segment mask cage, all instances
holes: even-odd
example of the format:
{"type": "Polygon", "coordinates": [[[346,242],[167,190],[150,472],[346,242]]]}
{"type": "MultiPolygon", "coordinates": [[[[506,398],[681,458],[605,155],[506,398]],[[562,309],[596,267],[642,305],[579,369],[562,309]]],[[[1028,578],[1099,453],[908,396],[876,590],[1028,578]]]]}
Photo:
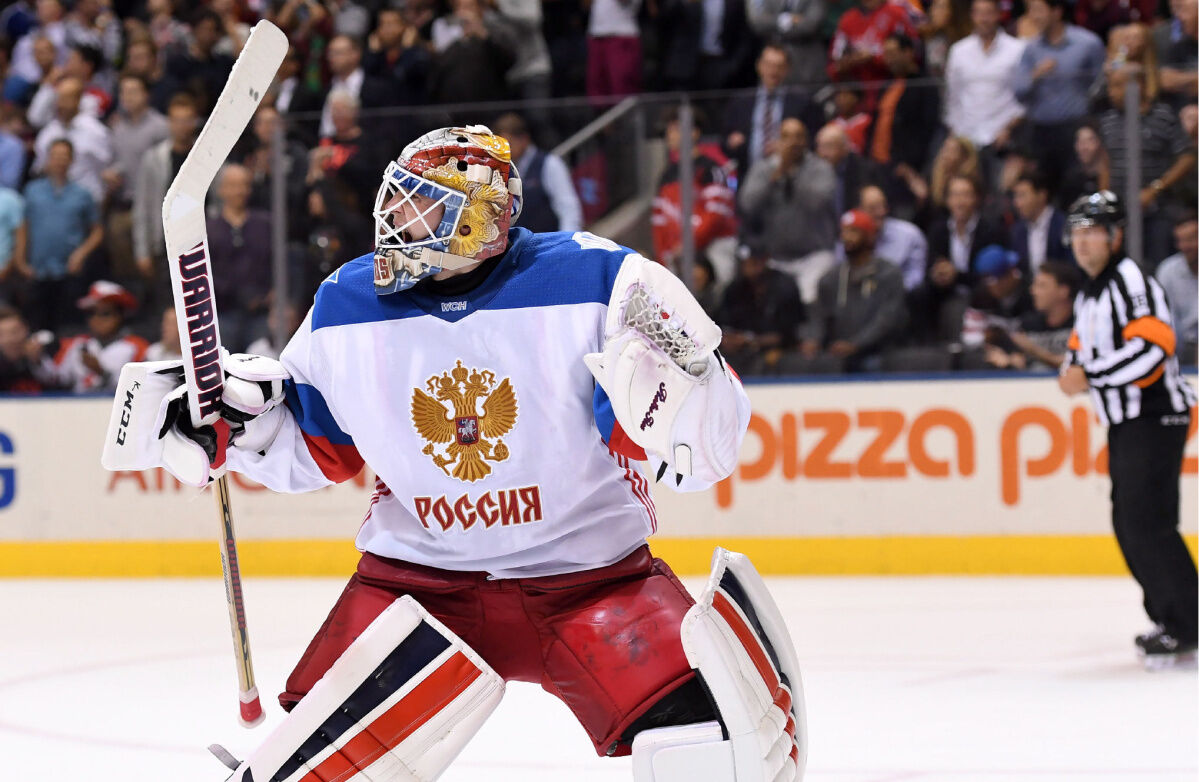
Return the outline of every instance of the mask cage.
{"type": "Polygon", "coordinates": [[[454,237],[466,200],[466,195],[408,171],[393,161],[385,171],[384,180],[379,189],[373,211],[376,229],[376,247],[381,250],[429,247],[443,252],[448,251],[448,241],[454,237]],[[413,240],[405,240],[402,233],[418,224],[425,228],[429,236],[413,240]],[[410,204],[415,217],[398,225],[393,225],[393,217],[402,216],[404,204],[410,204]],[[436,227],[429,222],[429,215],[442,203],[446,208],[436,227]],[[413,197],[430,199],[429,205],[421,209],[413,197]]]}

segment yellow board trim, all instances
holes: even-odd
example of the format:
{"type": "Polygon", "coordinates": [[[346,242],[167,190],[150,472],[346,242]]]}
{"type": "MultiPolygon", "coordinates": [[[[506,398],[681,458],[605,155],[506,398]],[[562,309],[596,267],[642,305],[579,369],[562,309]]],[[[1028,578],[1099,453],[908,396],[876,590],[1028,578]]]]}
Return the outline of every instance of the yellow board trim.
{"type": "MultiPolygon", "coordinates": [[[[747,554],[764,575],[1123,575],[1128,573],[1113,536],[924,536],[918,537],[783,538],[765,537],[713,538],[655,538],[650,541],[653,552],[667,561],[678,574],[693,575],[707,573],[713,548],[718,545],[747,554]]],[[[221,575],[217,541],[79,541],[75,542],[0,542],[0,577],[118,577],[204,577],[221,575]]],[[[350,541],[338,539],[250,540],[238,542],[243,575],[256,577],[349,576],[359,558],[350,541]]],[[[1197,553],[1196,535],[1184,535],[1193,557],[1197,553]]]]}

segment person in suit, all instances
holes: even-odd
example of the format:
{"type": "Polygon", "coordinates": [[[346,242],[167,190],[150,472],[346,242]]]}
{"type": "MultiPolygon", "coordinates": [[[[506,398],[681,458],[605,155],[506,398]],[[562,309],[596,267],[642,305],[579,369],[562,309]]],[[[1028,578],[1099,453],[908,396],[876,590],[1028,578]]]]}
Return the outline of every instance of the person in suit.
{"type": "MultiPolygon", "coordinates": [[[[393,88],[386,79],[368,75],[362,66],[362,46],[357,40],[347,35],[338,34],[330,40],[326,53],[331,79],[323,93],[319,135],[321,139],[334,137],[337,132],[333,116],[334,110],[330,96],[337,92],[345,92],[356,98],[361,109],[369,109],[389,105],[393,95],[393,88]]],[[[365,123],[367,131],[382,131],[376,120],[365,123]]]]}
{"type": "Polygon", "coordinates": [[[749,22],[755,33],[765,40],[778,40],[788,53],[792,65],[788,74],[788,83],[814,85],[827,81],[826,65],[827,53],[822,29],[828,10],[825,0],[755,0],[749,4],[749,22]]]}
{"type": "Polygon", "coordinates": [[[661,50],[659,71],[660,88],[667,91],[708,90],[748,86],[753,77],[750,68],[754,47],[747,20],[744,0],[719,0],[715,3],[697,3],[690,0],[659,0],[656,20],[661,50]],[[708,13],[713,6],[719,13],[708,13]]]}
{"type": "Polygon", "coordinates": [[[1048,184],[1044,176],[1035,170],[1018,177],[1013,188],[1013,199],[1018,219],[1011,228],[1012,248],[1020,259],[1020,266],[1027,278],[1031,278],[1046,261],[1060,261],[1074,263],[1073,255],[1068,244],[1063,240],[1066,222],[1065,215],[1051,204],[1048,184]]]}
{"type": "Polygon", "coordinates": [[[804,91],[784,87],[790,67],[789,53],[781,45],[770,43],[764,47],[757,61],[758,85],[754,94],[738,94],[730,100],[726,108],[724,150],[737,163],[737,169],[744,177],[755,163],[778,152],[779,130],[784,118],[800,119],[806,128],[817,128],[823,125],[823,114],[804,91]]]}
{"type": "Polygon", "coordinates": [[[523,116],[515,112],[505,112],[492,125],[496,133],[509,141],[512,159],[521,174],[523,200],[520,225],[536,232],[568,231],[573,232],[583,230],[583,212],[568,165],[557,155],[536,145],[533,141],[530,129],[523,116]]]}
{"type": "Polygon", "coordinates": [[[977,282],[974,261],[980,249],[992,245],[1009,246],[1007,234],[1001,221],[982,211],[981,186],[977,179],[957,174],[949,179],[946,203],[948,215],[944,220],[935,220],[929,230],[930,254],[933,260],[930,270],[939,264],[950,263],[966,284],[972,287],[977,282]]]}
{"type": "Polygon", "coordinates": [[[1001,221],[981,212],[981,184],[970,176],[956,175],[949,179],[946,203],[949,216],[934,221],[929,232],[929,264],[925,281],[911,292],[909,309],[912,314],[912,333],[918,343],[935,344],[954,342],[960,335],[962,316],[979,277],[975,261],[980,249],[994,245],[1008,247],[1008,237],[1001,221]]]}
{"type": "Polygon", "coordinates": [[[315,146],[319,136],[320,115],[325,101],[325,93],[306,83],[303,72],[303,58],[300,51],[292,44],[282,63],[268,94],[280,116],[288,120],[286,124],[288,135],[310,147],[315,146]],[[299,120],[295,116],[305,116],[309,119],[299,120]]]}
{"type": "Polygon", "coordinates": [[[927,134],[908,132],[911,128],[937,128],[941,122],[941,92],[927,80],[927,74],[920,65],[916,40],[898,31],[887,38],[883,47],[883,57],[893,78],[880,90],[878,107],[870,132],[870,139],[865,156],[884,169],[887,181],[886,192],[896,212],[909,220],[917,213],[917,198],[906,182],[925,170],[931,155],[930,142],[927,134]]]}

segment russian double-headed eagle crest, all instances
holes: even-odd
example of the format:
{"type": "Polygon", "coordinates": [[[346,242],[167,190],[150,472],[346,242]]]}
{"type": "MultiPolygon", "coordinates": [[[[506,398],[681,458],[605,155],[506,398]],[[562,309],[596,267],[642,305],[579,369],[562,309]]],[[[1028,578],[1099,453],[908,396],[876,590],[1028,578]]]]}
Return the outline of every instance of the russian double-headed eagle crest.
{"type": "Polygon", "coordinates": [[[432,457],[432,462],[450,476],[469,483],[480,480],[492,472],[492,467],[486,462],[501,462],[509,457],[509,450],[500,438],[511,430],[517,418],[517,403],[515,393],[508,378],[498,381],[491,370],[464,367],[459,359],[454,369],[429,378],[426,384],[429,393],[414,387],[411,405],[411,415],[416,432],[428,442],[421,452],[432,457]]]}

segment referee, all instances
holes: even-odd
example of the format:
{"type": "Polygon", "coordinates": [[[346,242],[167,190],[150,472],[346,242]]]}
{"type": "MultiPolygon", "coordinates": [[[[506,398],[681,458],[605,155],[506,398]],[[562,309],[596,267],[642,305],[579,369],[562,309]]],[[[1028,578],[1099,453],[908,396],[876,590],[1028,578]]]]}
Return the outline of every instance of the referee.
{"type": "Polygon", "coordinates": [[[1061,390],[1069,395],[1089,391],[1097,416],[1107,425],[1113,525],[1117,541],[1131,573],[1143,589],[1145,609],[1156,628],[1135,640],[1146,667],[1151,670],[1195,659],[1199,585],[1194,562],[1179,532],[1179,476],[1195,392],[1180,374],[1174,352],[1175,340],[1164,290],[1131,259],[1114,254],[1122,242],[1123,209],[1117,196],[1107,190],[1079,198],[1070,208],[1067,231],[1074,255],[1087,278],[1074,303],[1075,327],[1059,379],[1061,390]]]}

